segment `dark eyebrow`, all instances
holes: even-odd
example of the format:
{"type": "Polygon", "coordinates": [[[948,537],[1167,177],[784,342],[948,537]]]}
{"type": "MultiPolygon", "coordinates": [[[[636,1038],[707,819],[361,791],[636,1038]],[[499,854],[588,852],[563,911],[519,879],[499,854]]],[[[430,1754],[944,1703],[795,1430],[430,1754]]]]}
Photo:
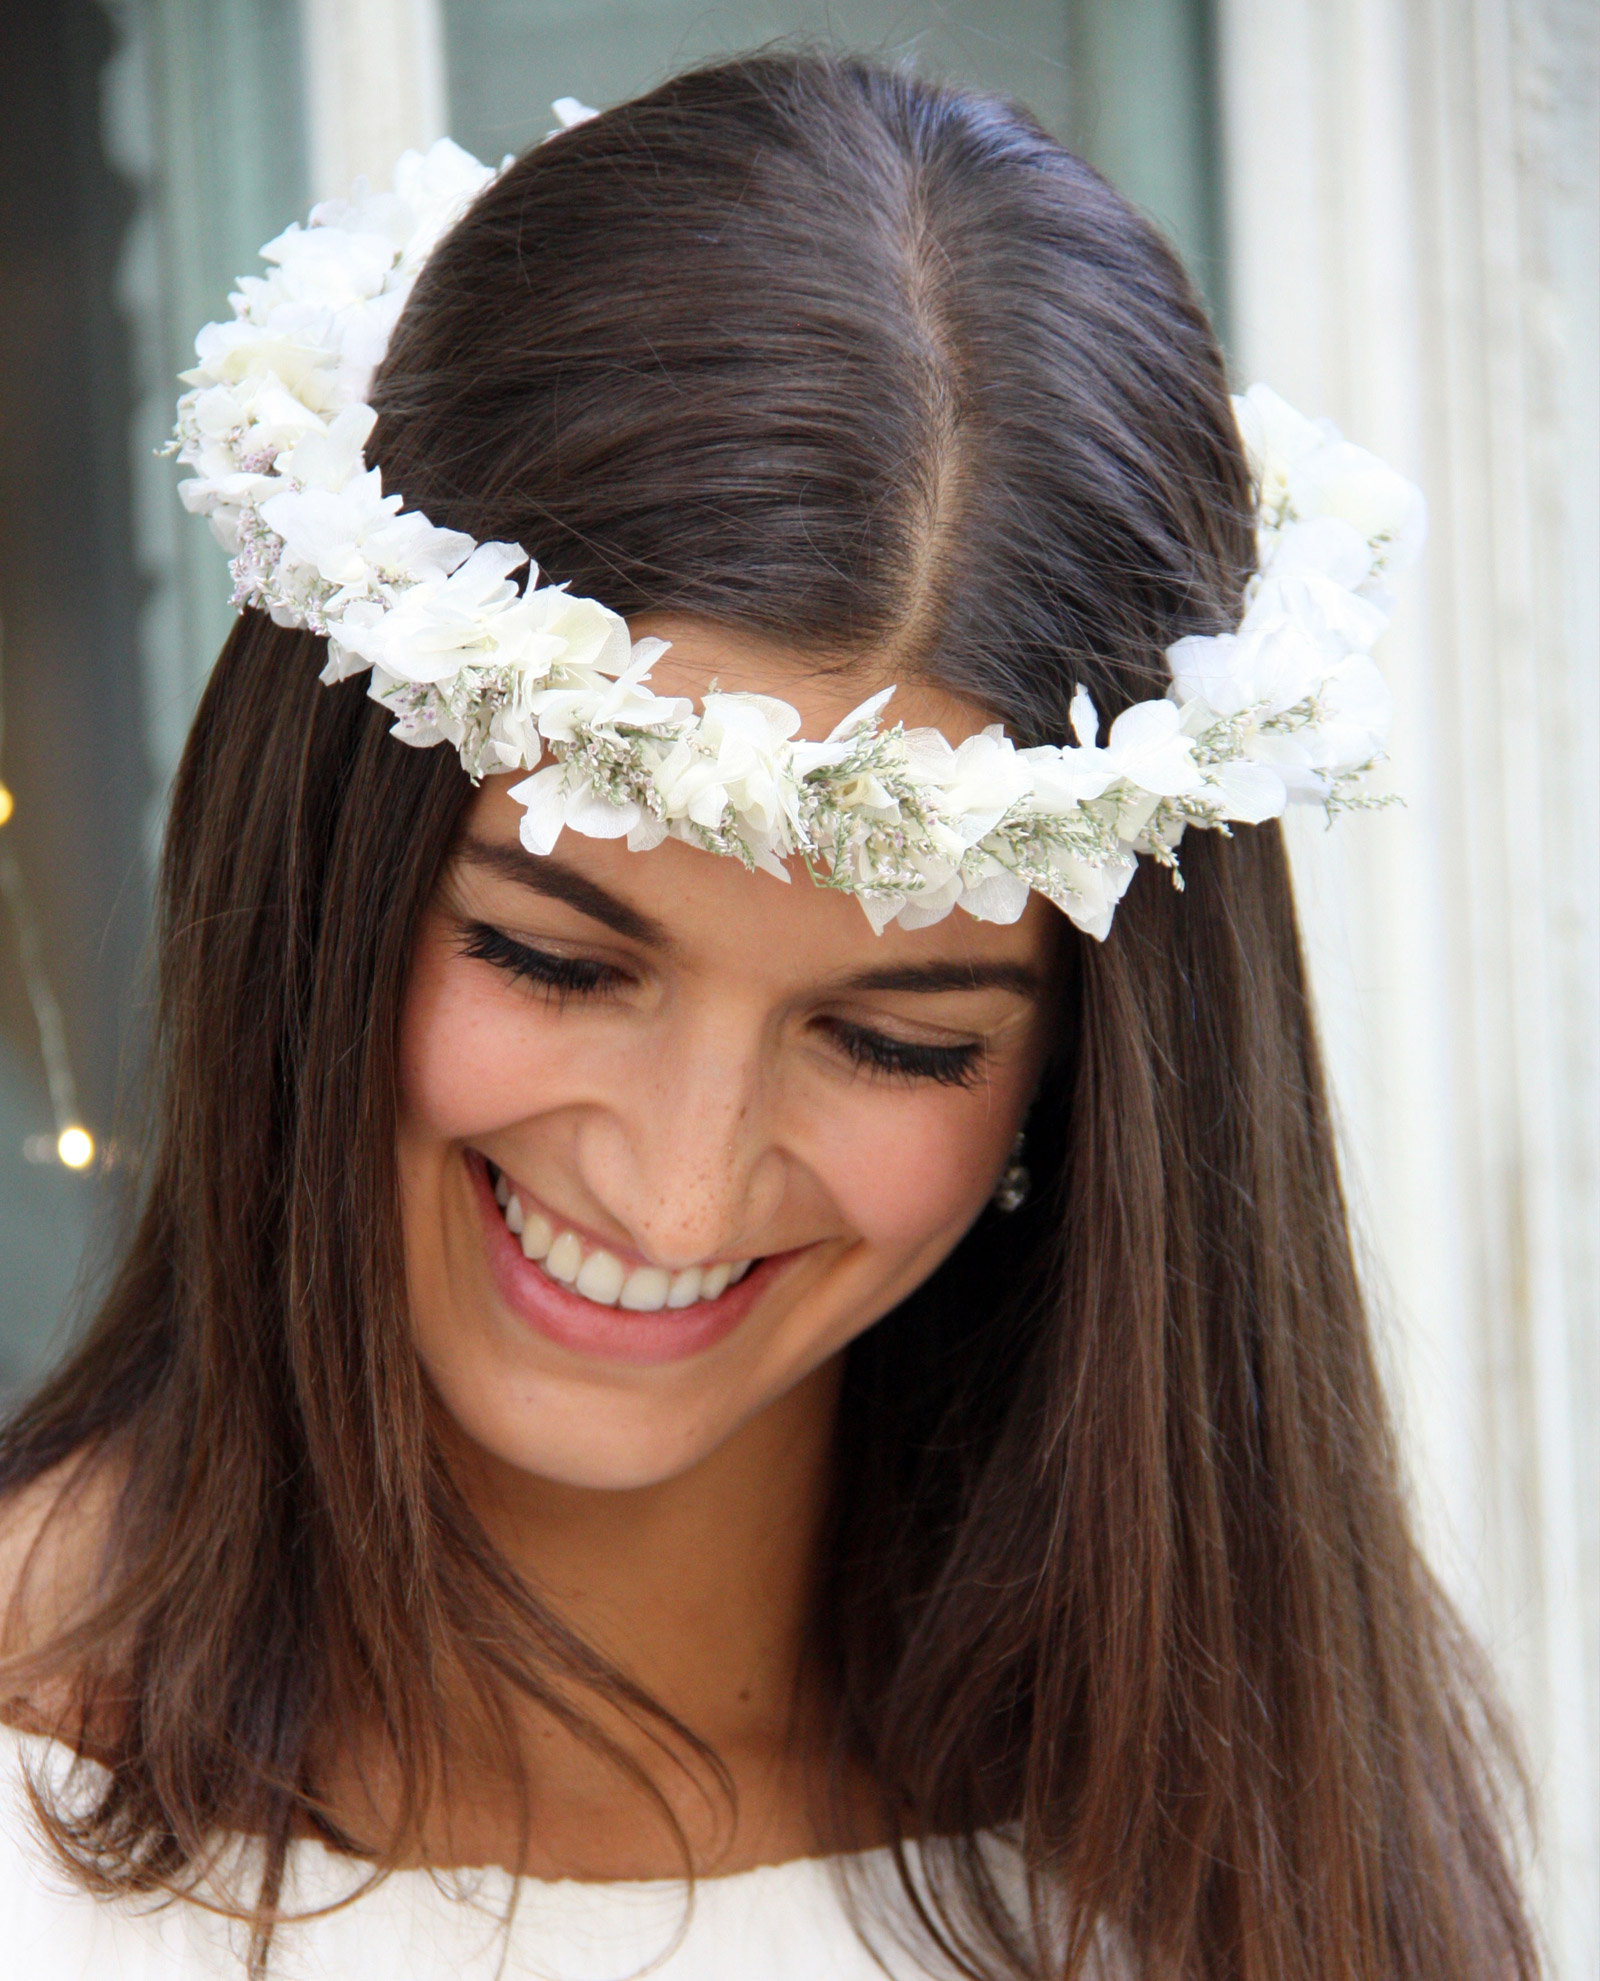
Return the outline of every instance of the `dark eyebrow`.
{"type": "Polygon", "coordinates": [[[563,902],[628,939],[659,950],[671,947],[671,939],[665,926],[611,894],[552,855],[535,855],[519,844],[486,841],[469,837],[458,846],[456,858],[545,896],[563,902]]]}
{"type": "Polygon", "coordinates": [[[1002,988],[1028,998],[1039,998],[1045,989],[1041,975],[1026,965],[1016,961],[951,961],[922,964],[893,965],[858,973],[845,980],[840,988],[867,991],[932,993],[1002,988]]]}
{"type": "MultiPolygon", "coordinates": [[[[664,925],[621,900],[552,855],[535,855],[520,845],[468,837],[457,850],[458,859],[550,898],[560,900],[628,939],[656,949],[671,948],[671,936],[664,925]]],[[[951,961],[890,965],[851,975],[839,987],[848,990],[931,994],[1001,988],[1028,998],[1038,998],[1045,988],[1040,974],[1018,961],[951,961]]]]}

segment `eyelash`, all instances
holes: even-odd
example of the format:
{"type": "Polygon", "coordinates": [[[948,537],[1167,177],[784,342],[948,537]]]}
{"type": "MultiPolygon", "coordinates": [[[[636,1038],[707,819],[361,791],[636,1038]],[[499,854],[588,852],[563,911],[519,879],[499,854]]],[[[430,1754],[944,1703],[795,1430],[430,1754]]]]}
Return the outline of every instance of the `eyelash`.
{"type": "Polygon", "coordinates": [[[859,1027],[835,1021],[829,1028],[837,1044],[852,1063],[874,1073],[910,1083],[926,1080],[937,1084],[964,1087],[973,1084],[978,1074],[981,1049],[978,1045],[938,1046],[901,1041],[859,1027]]]}
{"type": "MultiPolygon", "coordinates": [[[[547,1000],[562,1004],[569,997],[605,997],[627,982],[626,974],[615,967],[585,959],[559,956],[517,941],[492,926],[476,923],[468,931],[462,954],[490,964],[544,992],[547,1000]]],[[[912,1083],[924,1080],[951,1086],[968,1086],[976,1079],[981,1057],[980,1045],[937,1046],[898,1040],[862,1027],[835,1020],[826,1027],[841,1052],[852,1064],[872,1074],[912,1083]]]]}
{"type": "Polygon", "coordinates": [[[474,924],[469,930],[462,954],[490,964],[546,993],[547,1000],[562,1004],[568,996],[602,997],[612,993],[627,980],[624,972],[608,965],[581,958],[564,957],[520,943],[490,925],[474,924]]]}

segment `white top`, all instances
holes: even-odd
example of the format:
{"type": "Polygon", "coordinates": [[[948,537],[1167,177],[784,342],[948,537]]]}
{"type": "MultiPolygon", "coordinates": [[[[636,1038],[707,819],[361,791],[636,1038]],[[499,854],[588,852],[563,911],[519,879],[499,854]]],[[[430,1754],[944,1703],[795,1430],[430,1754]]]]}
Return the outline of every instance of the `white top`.
{"type": "MultiPolygon", "coordinates": [[[[841,1901],[835,1860],[806,1859],[697,1882],[691,1909],[680,1881],[594,1884],[521,1880],[508,1938],[502,1927],[515,1883],[505,1872],[398,1872],[339,1911],[282,1927],[274,1936],[270,1967],[273,1981],[518,1981],[613,1981],[648,1972],[654,1981],[884,1981],[884,1972],[858,1938],[841,1901]]],[[[45,1850],[28,1813],[21,1765],[54,1770],[68,1759],[64,1749],[0,1726],[0,1967],[9,1981],[198,1981],[242,1976],[243,1930],[185,1902],[153,1908],[96,1899],[71,1883],[45,1850]]],[[[309,1840],[292,1846],[287,1901],[296,1909],[335,1901],[359,1882],[360,1868],[309,1840]]],[[[890,1898],[898,1881],[887,1851],[873,1851],[850,1860],[863,1882],[890,1898]]],[[[897,1981],[908,1981],[939,1972],[886,1945],[882,1950],[897,1981]]]]}

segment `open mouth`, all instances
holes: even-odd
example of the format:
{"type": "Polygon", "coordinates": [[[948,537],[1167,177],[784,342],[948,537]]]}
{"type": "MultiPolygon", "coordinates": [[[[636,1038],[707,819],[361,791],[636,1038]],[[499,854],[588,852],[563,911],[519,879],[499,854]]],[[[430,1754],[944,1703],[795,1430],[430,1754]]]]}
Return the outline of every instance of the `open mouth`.
{"type": "Polygon", "coordinates": [[[800,1253],[793,1251],[740,1260],[709,1261],[675,1271],[608,1251],[595,1237],[564,1225],[480,1152],[467,1151],[488,1247],[488,1263],[502,1299],[524,1324],[565,1349],[591,1359],[634,1365],[668,1364],[705,1352],[733,1333],[800,1253]]]}
{"type": "Polygon", "coordinates": [[[506,1229],[517,1241],[523,1255],[551,1281],[600,1306],[645,1313],[683,1309],[718,1300],[729,1287],[741,1281],[757,1261],[748,1259],[692,1265],[675,1271],[646,1263],[630,1264],[523,1201],[504,1173],[485,1158],[485,1170],[506,1229]]]}

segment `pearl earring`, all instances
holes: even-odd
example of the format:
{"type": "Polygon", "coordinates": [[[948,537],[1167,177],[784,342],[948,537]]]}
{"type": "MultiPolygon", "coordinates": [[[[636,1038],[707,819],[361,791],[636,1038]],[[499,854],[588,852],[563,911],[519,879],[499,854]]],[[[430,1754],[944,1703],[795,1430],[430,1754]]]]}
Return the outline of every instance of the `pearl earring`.
{"type": "Polygon", "coordinates": [[[992,1200],[996,1208],[1004,1213],[1012,1213],[1021,1208],[1028,1198],[1031,1187],[1031,1174],[1022,1161],[1026,1143],[1025,1132],[1019,1131],[1012,1146],[1009,1160],[997,1183],[992,1200]]]}

